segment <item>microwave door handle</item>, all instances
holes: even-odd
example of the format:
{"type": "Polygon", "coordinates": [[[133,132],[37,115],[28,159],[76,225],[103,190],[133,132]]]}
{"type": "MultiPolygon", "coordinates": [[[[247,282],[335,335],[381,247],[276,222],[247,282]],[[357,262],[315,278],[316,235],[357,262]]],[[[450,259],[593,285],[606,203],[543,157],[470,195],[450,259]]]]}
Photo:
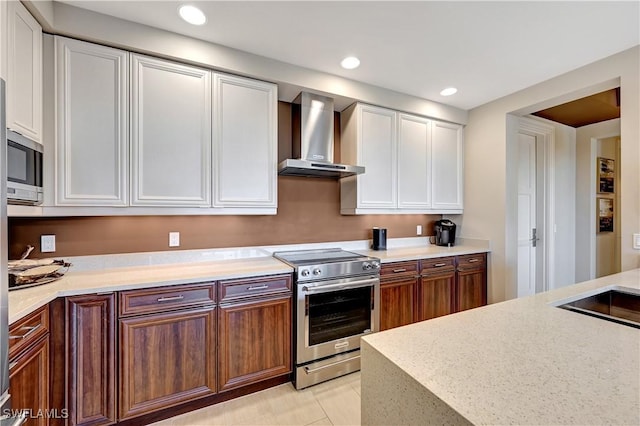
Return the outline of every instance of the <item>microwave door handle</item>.
{"type": "Polygon", "coordinates": [[[336,284],[320,285],[314,286],[302,285],[302,291],[310,294],[317,293],[323,293],[335,290],[342,290],[363,287],[375,285],[379,283],[379,278],[372,278],[374,279],[359,280],[355,281],[336,284]]]}

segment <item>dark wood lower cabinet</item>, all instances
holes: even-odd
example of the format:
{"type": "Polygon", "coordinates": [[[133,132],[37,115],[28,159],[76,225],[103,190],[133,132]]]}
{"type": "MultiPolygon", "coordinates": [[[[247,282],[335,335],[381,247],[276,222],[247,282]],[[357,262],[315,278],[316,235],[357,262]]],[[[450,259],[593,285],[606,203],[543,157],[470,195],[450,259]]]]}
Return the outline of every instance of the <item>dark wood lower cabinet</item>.
{"type": "Polygon", "coordinates": [[[394,262],[383,265],[381,271],[380,302],[380,330],[383,330],[450,314],[464,310],[486,305],[487,297],[486,252],[478,254],[427,259],[419,261],[394,262]],[[420,277],[411,276],[416,272],[420,277]]]}
{"type": "Polygon", "coordinates": [[[417,309],[417,296],[418,278],[414,277],[407,277],[389,281],[385,280],[381,282],[380,289],[380,329],[381,331],[413,323],[418,320],[417,309]]]}
{"type": "Polygon", "coordinates": [[[248,300],[220,305],[218,332],[218,356],[219,390],[225,391],[291,372],[291,294],[278,297],[248,300]]]}
{"type": "Polygon", "coordinates": [[[456,278],[455,270],[452,269],[448,271],[443,271],[429,275],[425,275],[420,278],[419,297],[419,320],[422,321],[454,313],[456,308],[455,300],[456,278]]]}
{"type": "Polygon", "coordinates": [[[49,335],[42,338],[25,352],[19,355],[10,363],[9,376],[10,384],[11,402],[13,410],[27,410],[27,421],[23,425],[34,426],[46,426],[52,413],[49,410],[49,335]]]}
{"type": "Polygon", "coordinates": [[[116,423],[116,383],[115,330],[116,324],[115,293],[102,295],[75,296],[66,298],[66,307],[68,322],[67,360],[68,364],[68,396],[69,424],[74,425],[104,425],[116,423]]]}
{"type": "Polygon", "coordinates": [[[138,416],[212,394],[216,392],[215,347],[215,338],[216,310],[214,306],[209,307],[119,319],[120,343],[120,420],[138,416]]]}

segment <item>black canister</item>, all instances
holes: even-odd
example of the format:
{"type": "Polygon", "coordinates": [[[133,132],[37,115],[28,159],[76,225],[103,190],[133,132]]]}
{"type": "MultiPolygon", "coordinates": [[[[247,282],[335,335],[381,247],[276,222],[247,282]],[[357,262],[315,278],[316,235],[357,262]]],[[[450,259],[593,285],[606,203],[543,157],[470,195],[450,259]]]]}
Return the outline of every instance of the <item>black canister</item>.
{"type": "Polygon", "coordinates": [[[382,228],[374,227],[372,230],[373,236],[372,250],[386,250],[387,246],[387,228],[382,228]]]}

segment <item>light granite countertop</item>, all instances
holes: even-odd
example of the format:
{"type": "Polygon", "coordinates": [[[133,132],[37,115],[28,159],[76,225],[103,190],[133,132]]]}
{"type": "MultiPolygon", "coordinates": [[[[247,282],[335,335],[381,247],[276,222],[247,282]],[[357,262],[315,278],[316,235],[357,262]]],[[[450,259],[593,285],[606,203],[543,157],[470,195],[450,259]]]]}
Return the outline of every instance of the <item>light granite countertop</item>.
{"type": "Polygon", "coordinates": [[[524,298],[503,302],[370,335],[363,338],[362,359],[362,424],[423,424],[434,423],[477,424],[640,424],[640,329],[627,326],[557,308],[556,304],[596,293],[609,286],[619,286],[640,290],[640,268],[524,298]]]}
{"type": "Polygon", "coordinates": [[[430,245],[427,237],[389,239],[389,249],[384,251],[369,250],[370,240],[255,247],[248,247],[122,254],[74,257],[65,259],[73,265],[63,278],[55,282],[35,287],[14,290],[9,292],[9,323],[14,322],[58,297],[133,289],[269,275],[294,272],[291,267],[273,258],[271,253],[278,251],[340,247],[346,250],[380,258],[382,263],[398,261],[467,254],[490,251],[488,242],[483,240],[459,240],[463,244],[449,248],[430,245]]]}
{"type": "Polygon", "coordinates": [[[383,264],[392,262],[405,261],[443,257],[482,253],[490,251],[487,246],[464,244],[451,247],[442,247],[433,245],[410,247],[404,247],[392,248],[385,250],[352,250],[357,253],[379,258],[383,264]]]}
{"type": "Polygon", "coordinates": [[[266,257],[171,264],[150,265],[79,271],[70,270],[58,281],[44,285],[10,291],[8,300],[9,308],[9,324],[17,320],[58,297],[85,294],[99,293],[125,290],[221,280],[228,279],[288,273],[294,271],[291,267],[271,257],[266,257]]]}

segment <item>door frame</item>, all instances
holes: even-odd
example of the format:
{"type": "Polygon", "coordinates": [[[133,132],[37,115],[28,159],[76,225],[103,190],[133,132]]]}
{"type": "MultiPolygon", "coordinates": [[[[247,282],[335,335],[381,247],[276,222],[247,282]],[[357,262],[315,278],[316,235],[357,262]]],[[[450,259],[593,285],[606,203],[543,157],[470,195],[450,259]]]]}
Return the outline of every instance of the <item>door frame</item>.
{"type": "MultiPolygon", "coordinates": [[[[555,162],[555,148],[554,127],[536,119],[524,117],[518,117],[518,123],[515,134],[511,138],[515,150],[519,149],[517,134],[522,131],[535,135],[537,141],[542,142],[543,159],[540,165],[536,159],[536,169],[543,172],[542,179],[543,183],[542,188],[537,187],[537,191],[543,190],[542,200],[544,213],[542,219],[544,224],[543,237],[545,241],[542,255],[538,257],[543,259],[542,272],[542,288],[536,287],[536,292],[545,291],[555,288],[555,255],[555,162]]],[[[516,240],[512,242],[517,248],[517,232],[510,233],[516,240]]],[[[516,262],[516,277],[518,266],[516,262]]],[[[537,200],[541,199],[537,196],[537,200]]]]}

